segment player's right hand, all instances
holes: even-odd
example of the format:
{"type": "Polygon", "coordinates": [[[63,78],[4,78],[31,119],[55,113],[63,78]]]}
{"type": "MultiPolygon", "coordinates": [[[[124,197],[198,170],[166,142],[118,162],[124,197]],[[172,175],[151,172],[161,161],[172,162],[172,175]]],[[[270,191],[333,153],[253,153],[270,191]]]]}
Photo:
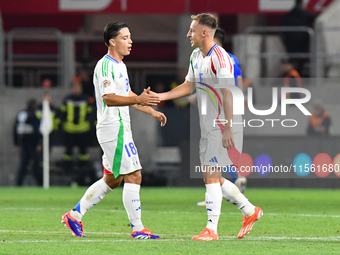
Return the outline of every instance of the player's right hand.
{"type": "Polygon", "coordinates": [[[148,89],[144,89],[143,93],[138,96],[140,106],[141,105],[156,106],[160,101],[159,97],[154,93],[150,93],[150,87],[146,88],[148,89]]]}
{"type": "Polygon", "coordinates": [[[234,135],[232,129],[233,128],[225,128],[222,140],[222,144],[224,148],[226,148],[228,150],[235,146],[234,141],[234,135]]]}
{"type": "MultiPolygon", "coordinates": [[[[165,96],[166,92],[158,93],[154,92],[150,90],[150,91],[147,92],[148,94],[153,95],[158,97],[160,101],[165,101],[165,96]]],[[[146,91],[146,89],[143,90],[146,91]]]]}

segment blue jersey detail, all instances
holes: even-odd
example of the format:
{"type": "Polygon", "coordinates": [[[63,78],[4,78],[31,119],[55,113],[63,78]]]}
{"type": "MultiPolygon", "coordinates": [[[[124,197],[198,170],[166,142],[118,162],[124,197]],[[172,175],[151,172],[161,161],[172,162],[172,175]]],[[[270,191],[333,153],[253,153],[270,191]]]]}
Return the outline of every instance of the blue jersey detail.
{"type": "Polygon", "coordinates": [[[210,56],[215,48],[218,47],[216,43],[209,51],[207,55],[208,56],[210,56]]]}
{"type": "Polygon", "coordinates": [[[114,62],[115,63],[119,64],[119,62],[110,56],[109,55],[105,55],[105,59],[106,58],[114,62]]]}
{"type": "Polygon", "coordinates": [[[238,86],[237,82],[237,78],[238,76],[242,76],[242,72],[240,67],[238,59],[232,54],[228,52],[228,54],[232,60],[234,69],[235,86],[238,86]]]}

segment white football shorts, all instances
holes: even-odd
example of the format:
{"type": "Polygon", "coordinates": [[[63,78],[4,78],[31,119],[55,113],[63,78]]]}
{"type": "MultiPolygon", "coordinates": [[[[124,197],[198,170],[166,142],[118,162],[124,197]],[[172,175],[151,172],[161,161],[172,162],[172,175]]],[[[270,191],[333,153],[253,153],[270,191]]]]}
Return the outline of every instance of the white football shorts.
{"type": "MultiPolygon", "coordinates": [[[[227,149],[223,147],[222,142],[222,138],[223,136],[221,130],[215,130],[210,132],[206,138],[201,137],[200,142],[199,148],[200,154],[200,162],[203,167],[205,165],[210,166],[217,166],[221,167],[234,165],[229,157],[227,149]]],[[[243,130],[234,133],[234,138],[235,148],[242,154],[243,140],[243,130]]]]}
{"type": "Polygon", "coordinates": [[[116,178],[121,175],[125,175],[133,172],[142,168],[139,158],[137,150],[133,140],[131,131],[125,129],[123,134],[120,133],[116,139],[112,141],[101,143],[100,145],[104,153],[102,157],[102,162],[104,169],[104,174],[113,174],[116,178]]]}

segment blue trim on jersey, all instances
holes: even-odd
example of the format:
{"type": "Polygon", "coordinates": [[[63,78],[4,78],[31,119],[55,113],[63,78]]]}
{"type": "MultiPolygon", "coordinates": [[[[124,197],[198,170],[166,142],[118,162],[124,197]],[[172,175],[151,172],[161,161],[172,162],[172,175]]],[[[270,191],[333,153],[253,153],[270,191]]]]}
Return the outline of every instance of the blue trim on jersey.
{"type": "Polygon", "coordinates": [[[80,213],[81,213],[80,210],[80,203],[82,201],[79,201],[79,203],[73,208],[80,213]]]}
{"type": "Polygon", "coordinates": [[[109,55],[105,55],[105,59],[106,58],[114,62],[115,63],[119,64],[119,62],[110,56],[109,55]]]}
{"type": "Polygon", "coordinates": [[[235,86],[238,86],[237,82],[237,78],[238,76],[242,76],[242,72],[240,67],[238,59],[232,54],[228,52],[228,54],[232,60],[233,61],[234,73],[235,82],[235,86]]]}
{"type": "Polygon", "coordinates": [[[217,47],[218,47],[216,43],[209,51],[207,55],[208,56],[210,56],[211,55],[213,50],[217,47]]]}

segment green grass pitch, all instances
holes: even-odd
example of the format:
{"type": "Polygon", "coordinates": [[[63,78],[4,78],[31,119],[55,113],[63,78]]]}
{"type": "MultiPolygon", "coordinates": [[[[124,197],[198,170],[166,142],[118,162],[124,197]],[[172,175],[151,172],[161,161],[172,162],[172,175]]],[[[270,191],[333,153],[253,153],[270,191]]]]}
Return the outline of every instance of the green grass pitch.
{"type": "Polygon", "coordinates": [[[142,211],[143,224],[156,234],[160,234],[161,240],[134,240],[129,237],[131,230],[127,216],[122,203],[122,188],[117,189],[106,196],[104,200],[87,212],[83,219],[85,231],[89,238],[80,238],[72,236],[69,230],[60,223],[62,215],[78,203],[86,188],[53,187],[46,191],[41,188],[0,188],[0,254],[149,254],[262,254],[339,254],[340,246],[340,222],[339,204],[340,190],[270,189],[247,189],[246,195],[250,201],[264,210],[264,217],[255,224],[252,231],[245,238],[238,240],[237,235],[241,227],[241,212],[234,206],[224,201],[218,229],[220,240],[208,242],[192,241],[191,237],[197,234],[205,227],[207,218],[205,207],[196,207],[196,203],[204,198],[204,188],[154,188],[142,187],[141,191],[142,211]]]}

